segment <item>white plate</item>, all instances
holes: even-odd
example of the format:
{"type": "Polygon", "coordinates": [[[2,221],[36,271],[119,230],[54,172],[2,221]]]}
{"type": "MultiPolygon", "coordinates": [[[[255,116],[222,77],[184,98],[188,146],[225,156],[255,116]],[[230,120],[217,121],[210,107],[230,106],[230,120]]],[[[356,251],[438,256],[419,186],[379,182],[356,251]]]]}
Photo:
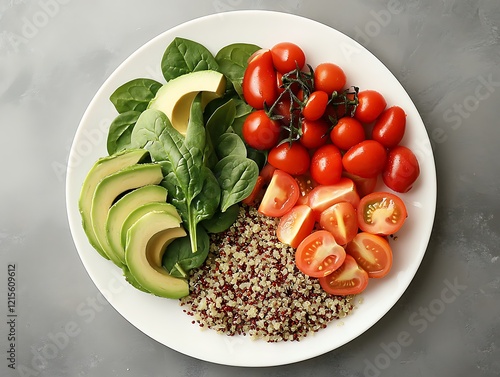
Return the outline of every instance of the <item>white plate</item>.
{"type": "Polygon", "coordinates": [[[236,366],[269,366],[287,364],[311,358],[335,349],[356,338],[372,326],[391,309],[407,288],[418,269],[428,244],[434,219],[436,200],[436,182],[434,161],[428,135],[420,117],[408,94],[387,68],[362,46],[343,34],[323,24],[293,15],[266,11],[240,11],[213,15],[187,22],[158,36],[133,53],[108,79],[93,98],[79,125],[70,154],[67,175],[67,208],[71,231],[82,262],[97,287],[116,310],[133,325],[155,340],[181,353],[210,362],[236,366]],[[194,40],[203,44],[215,54],[223,46],[237,42],[253,43],[268,48],[281,41],[293,41],[304,49],[308,61],[312,66],[327,61],[336,63],[344,69],[348,78],[348,84],[380,91],[385,97],[389,105],[398,105],[405,109],[407,116],[407,130],[403,142],[417,154],[421,168],[421,175],[411,192],[402,196],[408,208],[409,216],[396,241],[392,241],[394,260],[390,274],[383,279],[371,281],[355,311],[343,320],[331,323],[327,328],[299,342],[269,343],[251,340],[247,337],[227,337],[191,324],[192,318],[184,313],[176,300],[163,299],[140,292],[124,281],[118,268],[103,258],[90,246],[83,231],[77,205],[80,188],[85,176],[95,161],[106,154],[107,129],[116,112],[108,98],[118,86],[134,78],[147,77],[163,82],[159,63],[167,45],[177,36],[194,40]]]}

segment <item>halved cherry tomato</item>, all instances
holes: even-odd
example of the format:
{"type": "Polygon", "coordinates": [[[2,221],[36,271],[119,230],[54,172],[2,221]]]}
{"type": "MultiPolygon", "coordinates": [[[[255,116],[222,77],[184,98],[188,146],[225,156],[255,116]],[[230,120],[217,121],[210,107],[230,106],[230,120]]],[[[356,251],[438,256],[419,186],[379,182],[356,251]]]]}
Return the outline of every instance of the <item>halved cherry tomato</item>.
{"type": "Polygon", "coordinates": [[[376,120],[383,111],[387,104],[385,98],[378,92],[374,90],[366,90],[358,93],[358,100],[359,102],[354,115],[356,119],[363,123],[370,123],[376,120]]]}
{"type": "Polygon", "coordinates": [[[314,72],[314,77],[315,89],[323,91],[330,95],[335,91],[341,91],[344,87],[346,83],[346,76],[344,72],[341,67],[332,63],[320,63],[316,68],[314,72]]]}
{"type": "Polygon", "coordinates": [[[243,137],[246,143],[251,147],[258,150],[267,150],[275,146],[279,141],[282,129],[279,122],[270,118],[264,110],[258,110],[249,114],[243,123],[242,130],[243,137]]]}
{"type": "Polygon", "coordinates": [[[356,190],[361,198],[362,197],[374,191],[378,180],[378,176],[371,177],[367,178],[360,177],[351,173],[347,172],[344,169],[342,176],[352,179],[356,187],[356,190]]]}
{"type": "Polygon", "coordinates": [[[314,121],[303,119],[301,127],[302,131],[302,135],[300,137],[299,142],[307,148],[310,149],[314,149],[318,148],[322,146],[328,141],[328,137],[329,125],[327,121],[323,119],[319,119],[314,121]]]}
{"type": "Polygon", "coordinates": [[[298,68],[300,70],[304,67],[306,58],[304,53],[302,49],[297,45],[293,43],[289,42],[282,42],[275,45],[271,48],[272,58],[274,66],[279,73],[285,74],[298,68]]]}
{"type": "Polygon", "coordinates": [[[287,143],[289,142],[283,142],[283,143],[271,149],[268,155],[268,162],[276,168],[293,175],[300,175],[305,173],[308,171],[310,164],[310,155],[306,148],[298,142],[287,143]]]}
{"type": "Polygon", "coordinates": [[[342,159],[343,166],[346,171],[364,178],[368,178],[376,176],[382,172],[385,166],[387,156],[385,148],[378,142],[373,140],[364,140],[349,149],[344,155],[342,159]]]}
{"type": "Polygon", "coordinates": [[[365,132],[364,128],[360,122],[354,118],[348,117],[342,117],[337,123],[332,130],[330,134],[330,137],[333,143],[339,148],[343,150],[347,150],[353,146],[365,140],[365,132]]]}
{"type": "Polygon", "coordinates": [[[323,146],[322,146],[315,151],[311,159],[310,173],[313,179],[321,185],[331,185],[336,183],[340,180],[343,168],[342,163],[342,157],[339,149],[334,144],[328,144],[323,146]]]}
{"type": "Polygon", "coordinates": [[[393,257],[391,248],[387,240],[380,236],[365,232],[360,232],[354,237],[352,241],[347,244],[346,248],[346,252],[354,258],[360,267],[366,271],[370,278],[380,278],[385,276],[391,270],[393,257]]]}
{"type": "Polygon", "coordinates": [[[329,275],[326,276],[319,279],[319,282],[324,291],[333,295],[349,295],[358,294],[365,290],[368,284],[369,278],[368,273],[359,266],[352,256],[346,255],[344,262],[338,269],[329,275]]]}
{"type": "Polygon", "coordinates": [[[377,141],[387,148],[392,148],[399,144],[404,136],[406,124],[406,115],[403,109],[397,106],[393,106],[383,111],[377,120],[372,130],[372,139],[377,141]]]}
{"type": "Polygon", "coordinates": [[[273,63],[271,51],[263,49],[258,51],[251,56],[248,62],[247,68],[245,70],[242,85],[244,99],[249,105],[256,109],[264,109],[264,103],[270,106],[275,102],[278,96],[278,91],[276,73],[273,63]]]}
{"type": "Polygon", "coordinates": [[[389,151],[386,165],[382,174],[383,181],[388,187],[397,192],[403,193],[409,191],[420,174],[419,164],[417,158],[409,148],[402,146],[397,146],[389,151]]]}
{"type": "Polygon", "coordinates": [[[355,208],[357,208],[360,200],[358,193],[357,194],[354,182],[350,179],[342,177],[335,185],[320,185],[314,188],[308,195],[308,204],[313,210],[317,219],[319,219],[323,211],[334,204],[345,201],[350,203],[355,208]]]}
{"type": "Polygon", "coordinates": [[[349,202],[341,202],[333,205],[322,212],[319,221],[320,227],[332,233],[337,243],[341,245],[345,245],[355,237],[358,231],[358,226],[356,212],[355,208],[349,202]]]}
{"type": "Polygon", "coordinates": [[[393,234],[399,230],[405,222],[407,215],[406,206],[400,197],[388,192],[375,192],[365,196],[361,199],[357,208],[358,224],[361,230],[369,233],[381,235],[389,235],[393,234]]]}
{"type": "Polygon", "coordinates": [[[312,233],[301,242],[296,251],[295,258],[297,267],[300,271],[309,276],[319,278],[330,274],[340,267],[344,261],[346,254],[344,248],[337,244],[332,234],[325,230],[319,230],[312,233]]]}
{"type": "Polygon", "coordinates": [[[295,248],[297,248],[302,241],[309,235],[310,235],[315,225],[315,220],[311,209],[306,205],[296,205],[288,212],[281,217],[276,231],[277,237],[280,241],[295,248]]]}
{"type": "Polygon", "coordinates": [[[265,192],[257,212],[270,217],[280,217],[282,216],[293,208],[297,201],[299,196],[299,188],[295,179],[287,173],[277,169],[274,172],[271,180],[265,192]]]}

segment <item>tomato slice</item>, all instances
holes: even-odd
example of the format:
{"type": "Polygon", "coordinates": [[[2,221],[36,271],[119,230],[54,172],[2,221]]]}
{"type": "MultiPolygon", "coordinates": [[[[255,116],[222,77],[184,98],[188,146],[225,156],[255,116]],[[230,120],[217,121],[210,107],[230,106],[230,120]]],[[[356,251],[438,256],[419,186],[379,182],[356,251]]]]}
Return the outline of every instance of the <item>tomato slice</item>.
{"type": "Polygon", "coordinates": [[[297,248],[302,241],[309,235],[310,235],[315,225],[315,220],[311,209],[306,205],[296,205],[291,210],[281,217],[280,221],[277,228],[277,236],[280,241],[295,248],[297,248]]]}
{"type": "Polygon", "coordinates": [[[380,236],[365,232],[360,232],[354,237],[352,241],[347,244],[346,249],[347,254],[351,255],[355,259],[359,266],[365,270],[370,278],[381,278],[387,275],[392,266],[393,255],[392,250],[387,240],[380,236]]]}
{"type": "Polygon", "coordinates": [[[360,202],[357,208],[358,224],[361,230],[369,233],[381,235],[389,235],[393,234],[399,230],[405,222],[407,215],[406,206],[400,197],[388,192],[374,192],[363,197],[360,202]]]}
{"type": "Polygon", "coordinates": [[[341,266],[346,256],[345,250],[342,246],[338,245],[331,233],[325,230],[319,230],[312,233],[301,242],[296,251],[295,258],[297,267],[300,271],[309,276],[319,278],[330,274],[341,266]]]}
{"type": "Polygon", "coordinates": [[[352,256],[346,255],[344,262],[338,269],[329,275],[320,278],[319,282],[324,291],[333,295],[349,295],[361,293],[367,287],[369,279],[368,273],[360,267],[352,256]]]}
{"type": "Polygon", "coordinates": [[[348,178],[342,177],[336,184],[330,185],[319,185],[309,192],[308,197],[308,204],[313,210],[317,219],[319,219],[323,211],[334,204],[345,201],[350,203],[355,208],[357,208],[360,199],[353,181],[348,178]]]}
{"type": "Polygon", "coordinates": [[[270,217],[281,217],[293,208],[299,197],[299,189],[297,181],[289,174],[280,170],[276,169],[266,190],[260,205],[258,211],[263,214],[270,217]]]}
{"type": "Polygon", "coordinates": [[[356,212],[355,208],[349,202],[341,202],[333,205],[322,212],[319,221],[320,227],[332,233],[337,243],[341,245],[345,245],[355,237],[358,231],[358,226],[356,212]]]}

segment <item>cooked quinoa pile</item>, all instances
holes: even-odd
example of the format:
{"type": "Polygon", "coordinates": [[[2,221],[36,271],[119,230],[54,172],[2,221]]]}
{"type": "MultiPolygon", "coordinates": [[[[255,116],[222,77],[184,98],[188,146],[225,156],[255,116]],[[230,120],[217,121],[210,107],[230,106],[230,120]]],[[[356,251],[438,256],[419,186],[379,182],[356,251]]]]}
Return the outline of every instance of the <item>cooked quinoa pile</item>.
{"type": "Polygon", "coordinates": [[[246,335],[271,342],[300,340],[309,334],[326,327],[329,322],[346,316],[353,308],[353,296],[331,296],[324,292],[316,279],[306,276],[296,268],[294,259],[295,249],[281,243],[276,237],[277,220],[260,215],[254,208],[242,207],[239,217],[232,227],[225,232],[213,236],[209,255],[204,265],[192,274],[190,280],[190,295],[181,300],[181,305],[185,307],[184,311],[193,318],[193,323],[205,328],[209,328],[226,335],[246,335]]]}

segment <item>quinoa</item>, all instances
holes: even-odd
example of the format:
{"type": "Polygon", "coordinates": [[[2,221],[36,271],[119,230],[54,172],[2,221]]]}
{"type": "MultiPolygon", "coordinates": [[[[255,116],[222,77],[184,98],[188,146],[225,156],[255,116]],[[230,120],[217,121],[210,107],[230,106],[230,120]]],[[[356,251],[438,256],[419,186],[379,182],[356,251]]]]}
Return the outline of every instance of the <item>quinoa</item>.
{"type": "Polygon", "coordinates": [[[335,296],[327,294],[321,287],[317,279],[306,276],[296,268],[294,258],[295,250],[279,241],[276,236],[277,219],[269,218],[258,213],[254,207],[242,206],[237,220],[227,231],[212,236],[209,256],[203,266],[193,272],[190,278],[190,295],[180,299],[181,305],[186,307],[185,312],[194,318],[192,322],[203,328],[209,328],[226,335],[246,335],[269,342],[290,341],[297,341],[327,326],[329,322],[346,316],[353,308],[353,296],[335,296]]]}

